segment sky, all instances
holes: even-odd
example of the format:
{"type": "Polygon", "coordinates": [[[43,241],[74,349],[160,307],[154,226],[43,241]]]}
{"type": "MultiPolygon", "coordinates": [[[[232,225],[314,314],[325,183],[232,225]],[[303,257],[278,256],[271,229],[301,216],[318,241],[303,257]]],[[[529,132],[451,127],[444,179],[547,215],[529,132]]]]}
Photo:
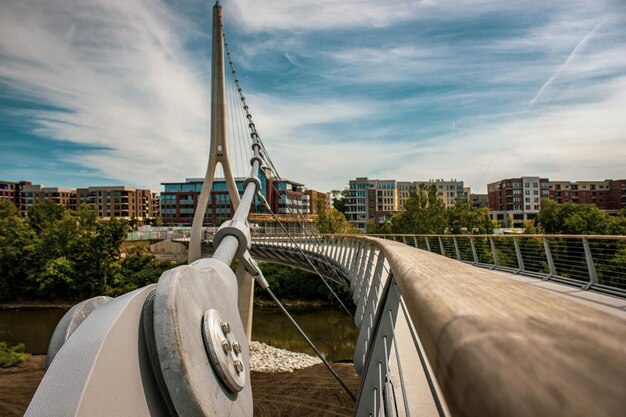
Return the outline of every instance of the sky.
{"type": "MultiPolygon", "coordinates": [[[[504,178],[536,175],[556,180],[626,178],[626,3],[620,0],[502,0],[340,0],[223,0],[224,27],[238,75],[258,131],[281,176],[321,191],[344,188],[354,177],[407,180],[460,179],[475,192],[486,192],[486,184],[504,178]]],[[[204,176],[209,153],[211,16],[212,0],[1,0],[0,5],[0,179],[67,187],[125,184],[160,191],[160,183],[204,176]]]]}

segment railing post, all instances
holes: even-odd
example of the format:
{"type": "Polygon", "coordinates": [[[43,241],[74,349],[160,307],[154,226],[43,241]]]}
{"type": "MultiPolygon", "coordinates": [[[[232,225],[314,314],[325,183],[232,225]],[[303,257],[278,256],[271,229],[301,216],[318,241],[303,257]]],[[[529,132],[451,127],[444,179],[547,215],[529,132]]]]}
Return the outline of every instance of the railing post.
{"type": "Polygon", "coordinates": [[[462,261],[459,249],[458,244],[456,237],[457,236],[453,236],[453,240],[455,251],[456,258],[458,261],[462,261]]]}
{"type": "Polygon", "coordinates": [[[438,240],[440,245],[440,251],[442,256],[445,256],[445,251],[443,243],[441,236],[438,236],[438,240]]]}
{"type": "Polygon", "coordinates": [[[406,245],[407,244],[406,235],[402,235],[403,243],[406,245]]]}
{"type": "Polygon", "coordinates": [[[418,246],[417,239],[417,238],[414,234],[413,239],[415,247],[415,248],[419,248],[418,246]]]}
{"type": "Polygon", "coordinates": [[[365,249],[366,249],[366,245],[358,242],[356,247],[354,256],[352,258],[352,264],[350,268],[351,282],[358,277],[358,269],[360,268],[360,264],[359,260],[363,257],[365,249]]]}
{"type": "Polygon", "coordinates": [[[478,264],[478,259],[477,252],[474,239],[473,237],[470,237],[470,244],[472,252],[473,260],[473,265],[478,264]]]}
{"type": "Polygon", "coordinates": [[[489,269],[493,269],[497,267],[498,265],[498,260],[496,248],[494,239],[491,236],[487,238],[489,239],[494,265],[489,269]]]}
{"type": "Polygon", "coordinates": [[[516,255],[518,267],[518,270],[514,273],[517,274],[521,271],[525,270],[525,268],[518,239],[519,238],[515,237],[513,238],[516,255]]]}
{"type": "Polygon", "coordinates": [[[427,236],[424,237],[426,245],[428,251],[431,252],[431,249],[429,241],[427,236]]]}
{"type": "Polygon", "coordinates": [[[589,282],[582,288],[587,290],[593,285],[598,283],[598,279],[592,254],[590,248],[589,243],[587,239],[583,237],[582,242],[584,249],[589,275],[589,282]]]}
{"type": "Polygon", "coordinates": [[[346,268],[346,259],[350,241],[349,239],[344,237],[345,238],[342,238],[341,248],[340,261],[341,264],[344,269],[346,268]]]}
{"type": "Polygon", "coordinates": [[[546,254],[546,259],[548,263],[549,269],[549,274],[543,279],[545,280],[549,280],[551,276],[556,276],[557,274],[556,268],[552,257],[549,245],[549,243],[545,237],[542,238],[543,242],[544,250],[546,254]]]}

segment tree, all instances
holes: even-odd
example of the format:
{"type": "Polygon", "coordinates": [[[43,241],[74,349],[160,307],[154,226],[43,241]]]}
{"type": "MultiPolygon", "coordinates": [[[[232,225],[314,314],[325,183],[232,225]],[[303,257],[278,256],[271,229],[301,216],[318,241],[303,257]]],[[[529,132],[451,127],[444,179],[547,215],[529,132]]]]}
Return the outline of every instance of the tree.
{"type": "Polygon", "coordinates": [[[351,233],[357,233],[357,230],[347,222],[345,215],[336,209],[327,207],[324,200],[319,199],[314,202],[317,206],[318,212],[317,228],[320,233],[334,233],[338,234],[351,233]]]}
{"type": "Polygon", "coordinates": [[[394,215],[391,220],[392,229],[394,233],[429,234],[443,234],[446,230],[448,226],[448,222],[445,205],[438,195],[437,189],[433,184],[430,188],[421,183],[420,188],[417,192],[413,192],[405,204],[405,211],[394,215]]]}
{"type": "Polygon", "coordinates": [[[2,199],[0,199],[0,219],[18,216],[19,212],[17,208],[13,202],[8,200],[2,199]]]}
{"type": "Polygon", "coordinates": [[[347,195],[346,196],[346,191],[333,190],[330,192],[332,199],[332,203],[334,208],[345,215],[346,210],[347,208],[345,199],[347,195]]]}
{"type": "Polygon", "coordinates": [[[0,200],[0,299],[8,299],[17,297],[27,286],[24,281],[31,266],[32,257],[37,240],[37,236],[30,228],[28,224],[20,215],[16,207],[10,201],[4,200],[0,200]]]}
{"type": "Polygon", "coordinates": [[[626,218],[623,216],[610,216],[601,210],[597,206],[590,204],[579,204],[569,203],[559,204],[553,200],[542,200],[542,206],[537,218],[537,222],[546,234],[626,234],[626,218]]]}
{"type": "Polygon", "coordinates": [[[39,235],[52,226],[56,221],[60,220],[63,215],[64,209],[54,202],[49,201],[46,202],[35,204],[28,209],[28,215],[29,222],[34,231],[39,235]]]}
{"type": "Polygon", "coordinates": [[[494,225],[489,215],[488,209],[475,207],[466,201],[456,202],[455,206],[447,210],[448,220],[448,231],[453,234],[469,233],[470,234],[492,234],[494,225]]]}

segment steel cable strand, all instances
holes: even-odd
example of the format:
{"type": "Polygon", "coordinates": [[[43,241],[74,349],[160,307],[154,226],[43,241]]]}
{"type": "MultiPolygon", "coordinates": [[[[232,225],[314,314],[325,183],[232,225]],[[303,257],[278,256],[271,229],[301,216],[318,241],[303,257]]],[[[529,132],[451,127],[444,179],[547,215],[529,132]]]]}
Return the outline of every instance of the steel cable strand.
{"type": "MultiPolygon", "coordinates": [[[[249,111],[238,80],[226,38],[225,32],[224,35],[224,44],[228,61],[235,84],[237,87],[243,107],[246,113],[246,117],[250,122],[248,126],[251,132],[251,138],[259,144],[263,150],[265,149],[252,120],[252,117],[249,111]]],[[[346,311],[350,315],[349,311],[340,299],[313,265],[310,259],[284,227],[284,225],[279,221],[280,226],[282,227],[305,257],[310,264],[314,267],[320,277],[331,291],[333,295],[346,311]]],[[[270,170],[278,177],[279,181],[282,181],[268,155],[269,164],[271,164],[270,170]]],[[[312,235],[317,247],[321,247],[320,241],[313,235],[312,235]]],[[[275,219],[277,219],[275,214],[265,200],[268,209],[275,219]]],[[[271,181],[272,187],[277,193],[280,199],[282,199],[275,186],[271,181]]],[[[301,223],[299,223],[303,230],[307,231],[307,228],[301,223]]],[[[335,267],[331,263],[331,267],[335,270],[334,272],[338,275],[335,267]]],[[[300,211],[296,212],[301,215],[300,211]]]]}

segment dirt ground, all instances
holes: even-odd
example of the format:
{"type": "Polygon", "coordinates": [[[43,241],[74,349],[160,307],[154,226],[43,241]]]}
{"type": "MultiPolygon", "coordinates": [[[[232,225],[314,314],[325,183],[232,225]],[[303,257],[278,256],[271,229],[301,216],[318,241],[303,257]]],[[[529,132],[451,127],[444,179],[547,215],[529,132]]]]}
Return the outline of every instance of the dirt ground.
{"type": "MultiPolygon", "coordinates": [[[[354,403],[323,365],[317,365],[289,373],[272,374],[252,373],[251,377],[254,403],[254,417],[276,416],[285,417],[318,416],[352,416],[354,412],[354,403]]],[[[0,369],[0,417],[22,417],[42,377],[45,360],[45,355],[34,355],[17,368],[0,369]]],[[[347,363],[338,363],[332,365],[355,393],[358,387],[358,377],[352,365],[347,363]]]]}

